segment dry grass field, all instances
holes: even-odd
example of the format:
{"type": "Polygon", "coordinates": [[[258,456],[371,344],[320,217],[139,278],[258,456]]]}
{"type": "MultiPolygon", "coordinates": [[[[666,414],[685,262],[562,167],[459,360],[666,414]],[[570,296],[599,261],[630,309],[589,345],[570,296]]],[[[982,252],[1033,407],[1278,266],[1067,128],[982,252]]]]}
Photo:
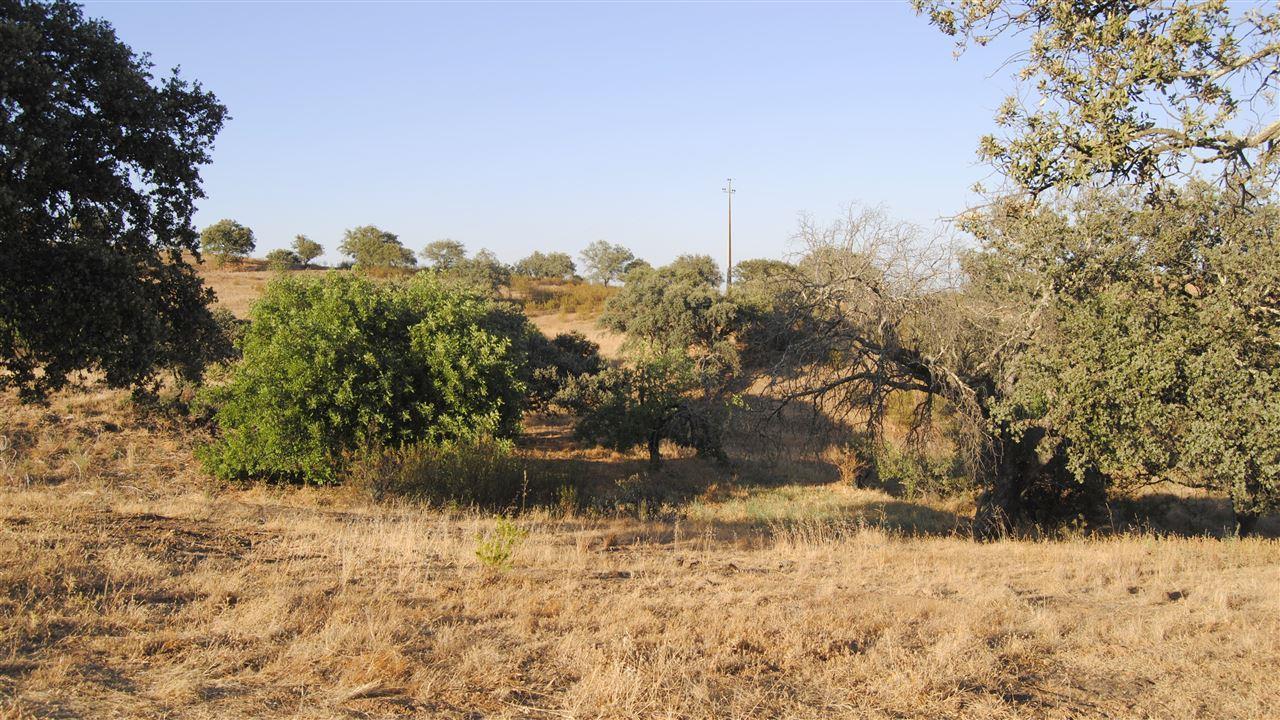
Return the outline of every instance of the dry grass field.
{"type": "MultiPolygon", "coordinates": [[[[0,717],[161,718],[1277,718],[1280,710],[1280,543],[1274,518],[1256,540],[1221,538],[1229,519],[1221,500],[1193,495],[1153,495],[1137,503],[1139,531],[979,543],[965,536],[968,501],[915,500],[851,487],[826,467],[783,462],[722,468],[678,452],[651,482],[681,488],[684,500],[621,512],[534,509],[514,514],[510,561],[487,565],[476,552],[493,546],[499,520],[477,509],[373,503],[358,490],[215,485],[201,473],[191,454],[202,435],[183,421],[135,410],[122,392],[58,395],[45,407],[20,406],[12,396],[0,396],[0,717]]],[[[643,458],[575,448],[555,422],[532,419],[522,451],[614,483],[642,470],[643,458]]],[[[244,284],[217,282],[222,300],[240,312],[252,296],[247,272],[244,284]]]]}

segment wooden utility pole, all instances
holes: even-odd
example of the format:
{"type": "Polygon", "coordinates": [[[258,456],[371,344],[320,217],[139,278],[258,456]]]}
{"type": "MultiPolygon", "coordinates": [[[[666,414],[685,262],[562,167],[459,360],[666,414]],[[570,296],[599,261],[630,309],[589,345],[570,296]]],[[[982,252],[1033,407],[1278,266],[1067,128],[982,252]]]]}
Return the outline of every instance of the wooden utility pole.
{"type": "Polygon", "coordinates": [[[728,177],[726,186],[722,189],[728,198],[728,244],[726,278],[726,295],[731,288],[733,267],[732,254],[732,198],[735,191],[732,185],[733,179],[728,177]]]}

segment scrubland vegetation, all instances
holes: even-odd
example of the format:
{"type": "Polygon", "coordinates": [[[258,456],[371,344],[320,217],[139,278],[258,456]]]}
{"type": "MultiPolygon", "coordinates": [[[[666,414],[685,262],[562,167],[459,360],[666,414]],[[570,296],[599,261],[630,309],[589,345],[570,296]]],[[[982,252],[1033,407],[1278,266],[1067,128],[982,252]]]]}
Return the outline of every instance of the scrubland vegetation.
{"type": "Polygon", "coordinates": [[[0,268],[0,333],[0,712],[12,717],[1276,717],[1280,690],[1271,678],[1280,653],[1280,207],[1275,203],[1280,123],[1256,119],[1277,90],[1280,16],[1204,2],[1130,6],[918,0],[916,10],[963,44],[1031,35],[1019,64],[1042,101],[1034,110],[1011,100],[979,147],[1007,184],[939,234],[858,205],[832,222],[803,218],[789,260],[754,259],[723,270],[708,256],[686,255],[656,267],[606,239],[588,243],[579,256],[540,250],[511,265],[450,238],[420,246],[379,225],[353,225],[334,246],[350,261],[319,270],[323,245],[303,236],[255,261],[256,234],[232,218],[193,228],[200,174],[227,110],[196,82],[154,79],[149,65],[71,3],[0,5],[4,63],[4,79],[6,164],[0,167],[0,268]]]}

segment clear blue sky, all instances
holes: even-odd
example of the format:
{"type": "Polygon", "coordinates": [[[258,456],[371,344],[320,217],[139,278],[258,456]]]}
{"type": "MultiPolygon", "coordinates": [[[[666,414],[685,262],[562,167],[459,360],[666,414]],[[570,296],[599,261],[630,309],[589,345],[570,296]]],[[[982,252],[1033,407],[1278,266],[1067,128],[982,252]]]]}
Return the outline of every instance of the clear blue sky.
{"type": "Polygon", "coordinates": [[[259,256],[303,233],[325,245],[331,262],[344,228],[371,223],[396,233],[414,250],[447,236],[513,261],[536,249],[576,252],[598,237],[623,244],[657,264],[686,252],[709,252],[724,266],[725,177],[735,178],[735,258],[784,256],[799,212],[833,218],[847,202],[884,203],[900,216],[927,224],[972,202],[969,187],[990,174],[975,158],[976,143],[1012,82],[990,49],[953,60],[951,42],[901,3],[348,3],[88,2],[86,13],[107,19],[136,51],[149,51],[160,70],[177,65],[219,96],[232,113],[204,176],[208,197],[199,205],[198,226],[229,216],[256,230],[259,256]]]}

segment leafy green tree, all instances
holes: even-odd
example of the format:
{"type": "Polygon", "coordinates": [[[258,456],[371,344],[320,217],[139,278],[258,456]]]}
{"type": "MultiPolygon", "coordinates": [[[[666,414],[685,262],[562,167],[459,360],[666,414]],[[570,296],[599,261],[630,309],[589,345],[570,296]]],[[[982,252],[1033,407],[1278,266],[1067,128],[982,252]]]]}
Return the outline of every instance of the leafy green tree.
{"type": "Polygon", "coordinates": [[[626,263],[622,269],[622,276],[625,281],[625,276],[635,270],[644,269],[652,269],[653,266],[647,261],[640,258],[636,258],[626,263]]]}
{"type": "Polygon", "coordinates": [[[666,439],[690,446],[713,455],[721,455],[718,428],[711,428],[707,415],[699,412],[686,396],[701,383],[695,364],[686,354],[676,351],[637,354],[628,365],[608,368],[599,374],[570,377],[556,399],[557,403],[576,413],[575,435],[582,440],[623,453],[641,445],[647,449],[650,465],[655,469],[661,466],[661,442],[666,439]]]}
{"type": "Polygon", "coordinates": [[[434,269],[443,271],[451,269],[459,265],[467,259],[467,252],[464,245],[457,241],[447,238],[429,243],[421,253],[423,259],[429,262],[434,269]]]}
{"type": "Polygon", "coordinates": [[[580,256],[586,270],[586,277],[590,280],[601,284],[608,285],[622,277],[627,265],[635,259],[634,254],[628,249],[620,245],[608,243],[604,240],[598,240],[585,247],[580,256]]]}
{"type": "Polygon", "coordinates": [[[482,248],[473,258],[465,258],[441,271],[441,277],[453,282],[481,289],[491,294],[510,283],[511,271],[507,266],[499,261],[495,254],[482,248]]]}
{"type": "Polygon", "coordinates": [[[1012,58],[1023,81],[1020,94],[1005,101],[995,119],[1006,135],[983,137],[979,151],[1019,187],[1038,193],[1051,188],[1073,187],[1100,178],[1115,182],[1160,186],[1168,177],[1205,169],[1246,190],[1250,184],[1266,186],[1276,181],[1280,125],[1274,103],[1280,77],[1274,70],[1280,58],[1280,13],[1261,4],[1246,10],[1231,8],[1225,0],[1185,0],[1173,3],[1054,0],[913,0],[914,6],[944,32],[958,38],[960,50],[969,42],[984,45],[1001,36],[1027,37],[1026,50],[1012,58]]]}
{"type": "Polygon", "coordinates": [[[324,254],[324,248],[320,243],[313,241],[306,236],[307,235],[296,235],[292,248],[304,266],[309,266],[313,260],[324,254]]]}
{"type": "Polygon", "coordinates": [[[256,240],[252,230],[231,219],[223,219],[201,230],[200,239],[203,252],[212,256],[219,266],[233,259],[241,259],[252,253],[256,246],[256,240]]]}
{"type": "Polygon", "coordinates": [[[527,277],[566,280],[572,279],[576,273],[576,266],[569,254],[561,252],[542,253],[541,251],[536,251],[517,263],[512,270],[513,274],[527,277]]]}
{"type": "Polygon", "coordinates": [[[745,284],[762,283],[795,272],[795,266],[784,261],[769,259],[749,259],[737,263],[733,269],[733,283],[735,287],[745,284]]]}
{"type": "Polygon", "coordinates": [[[660,463],[660,443],[665,439],[697,449],[699,453],[723,459],[722,438],[728,395],[740,364],[733,336],[737,316],[736,307],[719,293],[720,271],[708,256],[684,256],[659,269],[639,268],[628,274],[622,290],[607,302],[599,324],[624,336],[624,366],[607,369],[597,375],[571,378],[555,402],[579,415],[575,432],[580,438],[622,451],[644,444],[655,467],[660,463]]]}
{"type": "Polygon", "coordinates": [[[602,327],[624,335],[631,347],[687,350],[700,355],[714,355],[727,359],[735,357],[732,335],[737,317],[737,307],[718,290],[722,276],[714,261],[708,256],[686,255],[659,269],[639,268],[628,274],[622,290],[608,300],[599,321],[602,327]]]}
{"type": "Polygon", "coordinates": [[[352,258],[357,268],[409,268],[417,264],[412,252],[401,244],[397,235],[382,230],[374,226],[368,225],[346,230],[339,249],[342,253],[352,258]]]}
{"type": "Polygon", "coordinates": [[[242,357],[226,385],[207,389],[205,398],[216,410],[219,437],[200,454],[209,471],[223,478],[263,477],[324,482],[337,480],[353,452],[374,446],[389,447],[487,435],[506,437],[517,432],[525,387],[520,380],[530,324],[521,315],[478,294],[443,284],[431,274],[421,273],[406,281],[378,282],[350,274],[332,273],[320,278],[285,276],[275,279],[251,312],[252,320],[241,343],[242,357]]]}
{"type": "Polygon", "coordinates": [[[0,388],[17,388],[24,400],[41,400],[79,371],[96,371],[110,387],[146,387],[160,368],[174,368],[187,377],[198,378],[209,343],[217,339],[217,327],[207,307],[213,296],[182,255],[198,251],[198,237],[191,223],[195,201],[203,196],[198,169],[209,161],[212,144],[227,115],[215,96],[175,74],[156,80],[147,61],[119,40],[109,23],[86,18],[76,4],[57,0],[48,3],[4,2],[0,8],[0,190],[0,388]]]}
{"type": "Polygon", "coordinates": [[[1204,183],[1194,183],[1188,188],[1150,196],[1088,194],[1064,207],[1004,207],[985,231],[986,270],[1005,276],[1015,273],[1053,292],[1042,329],[1033,336],[1013,367],[1018,379],[996,405],[999,418],[1019,433],[1043,429],[1071,444],[1066,464],[1078,484],[1096,472],[1111,487],[1124,490],[1162,479],[1222,491],[1233,499],[1241,532],[1247,535],[1260,514],[1280,511],[1280,410],[1274,401],[1280,388],[1280,265],[1280,207],[1253,199],[1244,206],[1204,183]]]}
{"type": "Polygon", "coordinates": [[[268,265],[272,270],[279,271],[284,271],[296,269],[303,264],[302,260],[295,251],[287,249],[274,249],[267,254],[266,259],[268,265]]]}

